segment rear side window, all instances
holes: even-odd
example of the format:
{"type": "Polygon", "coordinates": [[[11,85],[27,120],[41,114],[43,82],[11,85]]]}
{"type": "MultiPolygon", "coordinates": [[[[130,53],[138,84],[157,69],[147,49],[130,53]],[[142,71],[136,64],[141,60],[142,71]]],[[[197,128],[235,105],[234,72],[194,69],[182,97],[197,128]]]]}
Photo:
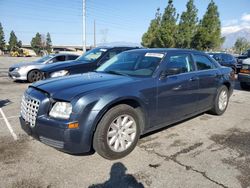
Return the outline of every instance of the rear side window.
{"type": "Polygon", "coordinates": [[[200,70],[207,70],[216,68],[212,61],[207,57],[203,55],[200,55],[194,54],[194,58],[197,65],[197,69],[200,70]]]}
{"type": "Polygon", "coordinates": [[[190,72],[195,70],[192,62],[191,56],[188,54],[180,54],[176,55],[172,55],[170,56],[168,61],[166,69],[167,67],[167,69],[176,68],[180,68],[182,70],[181,73],[190,72]]]}

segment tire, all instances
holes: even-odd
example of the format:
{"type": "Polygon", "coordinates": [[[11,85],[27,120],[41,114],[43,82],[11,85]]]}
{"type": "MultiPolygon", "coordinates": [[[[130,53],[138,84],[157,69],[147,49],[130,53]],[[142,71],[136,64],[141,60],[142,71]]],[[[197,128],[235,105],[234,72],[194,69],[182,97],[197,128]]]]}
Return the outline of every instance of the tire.
{"type": "Polygon", "coordinates": [[[240,85],[243,90],[249,90],[250,89],[250,85],[248,85],[248,84],[244,82],[240,82],[240,85]]]}
{"type": "Polygon", "coordinates": [[[229,93],[228,88],[224,85],[222,86],[218,89],[216,97],[214,102],[213,107],[210,111],[212,114],[217,115],[222,115],[226,110],[228,105],[229,97],[229,93]]]}
{"type": "Polygon", "coordinates": [[[103,117],[97,126],[96,130],[94,134],[93,142],[93,146],[96,152],[103,157],[107,159],[112,160],[119,159],[129,154],[135,147],[138,141],[140,134],[140,125],[139,127],[140,118],[139,113],[132,107],[128,105],[122,104],[114,107],[109,110],[103,117]],[[120,126],[118,125],[121,121],[120,126]],[[108,136],[108,132],[109,134],[111,136],[108,136]],[[123,125],[122,124],[123,121],[123,125]]]}
{"type": "Polygon", "coordinates": [[[42,73],[38,70],[32,70],[28,73],[27,78],[28,82],[32,83],[43,79],[43,77],[42,73]]]}

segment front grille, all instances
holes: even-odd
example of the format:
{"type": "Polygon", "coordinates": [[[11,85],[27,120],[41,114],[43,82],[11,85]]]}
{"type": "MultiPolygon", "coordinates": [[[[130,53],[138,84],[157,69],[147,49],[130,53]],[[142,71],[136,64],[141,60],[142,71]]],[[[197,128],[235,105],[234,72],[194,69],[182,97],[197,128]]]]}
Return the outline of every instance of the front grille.
{"type": "Polygon", "coordinates": [[[24,94],[22,99],[21,106],[21,115],[24,120],[29,123],[31,127],[34,127],[36,122],[37,112],[38,114],[39,104],[40,104],[39,100],[32,98],[29,96],[24,94]]]}

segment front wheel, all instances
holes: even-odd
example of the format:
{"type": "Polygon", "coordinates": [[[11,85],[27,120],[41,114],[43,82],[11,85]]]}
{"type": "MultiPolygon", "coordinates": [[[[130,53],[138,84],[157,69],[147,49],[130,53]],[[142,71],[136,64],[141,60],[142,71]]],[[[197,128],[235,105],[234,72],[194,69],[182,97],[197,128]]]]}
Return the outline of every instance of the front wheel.
{"type": "Polygon", "coordinates": [[[228,88],[224,85],[222,86],[218,89],[216,97],[214,103],[213,108],[209,111],[213,114],[218,115],[222,115],[226,110],[228,105],[229,97],[229,93],[228,88]]]}
{"type": "Polygon", "coordinates": [[[93,146],[96,152],[103,157],[110,160],[118,159],[123,157],[129,154],[135,147],[140,136],[139,115],[135,109],[128,105],[122,104],[123,105],[118,105],[110,109],[103,117],[99,123],[95,132],[93,142],[93,146]]]}
{"type": "Polygon", "coordinates": [[[33,70],[29,72],[27,76],[27,78],[28,82],[32,83],[43,79],[43,74],[38,70],[33,70]]]}

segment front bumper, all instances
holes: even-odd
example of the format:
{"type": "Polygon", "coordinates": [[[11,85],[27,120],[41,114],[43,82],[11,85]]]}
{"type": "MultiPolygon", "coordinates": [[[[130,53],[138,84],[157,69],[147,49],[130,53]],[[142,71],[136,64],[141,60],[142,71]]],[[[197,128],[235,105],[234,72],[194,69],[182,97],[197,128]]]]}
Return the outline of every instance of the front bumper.
{"type": "Polygon", "coordinates": [[[27,75],[26,74],[24,75],[23,73],[23,75],[16,71],[11,71],[13,72],[8,72],[8,75],[11,79],[16,80],[25,80],[23,81],[27,80],[27,75]]]}
{"type": "Polygon", "coordinates": [[[78,114],[74,114],[71,120],[61,120],[52,118],[48,116],[48,112],[50,108],[51,104],[51,100],[47,94],[33,88],[28,88],[25,93],[28,98],[32,98],[39,102],[39,108],[35,117],[35,122],[34,126],[29,125],[32,124],[25,121],[22,116],[19,118],[22,129],[29,135],[40,141],[45,144],[71,154],[87,153],[91,151],[92,147],[92,140],[94,131],[93,128],[95,122],[97,111],[92,111],[89,116],[87,112],[84,116],[78,114]],[[69,129],[68,124],[76,121],[79,123],[79,127],[74,129],[69,129]]]}
{"type": "Polygon", "coordinates": [[[238,77],[239,82],[243,82],[248,83],[250,84],[250,74],[246,74],[240,73],[239,72],[238,77]]]}
{"type": "MultiPolygon", "coordinates": [[[[65,152],[73,154],[84,153],[89,152],[91,149],[91,145],[87,145],[88,141],[85,142],[82,133],[83,132],[79,129],[69,129],[65,128],[65,129],[57,127],[59,122],[57,122],[53,121],[46,118],[37,119],[36,127],[32,128],[28,123],[27,124],[21,116],[20,118],[19,118],[22,129],[29,135],[40,141],[45,144],[65,152]]],[[[63,126],[63,123],[61,123],[61,126],[63,126]]]]}

